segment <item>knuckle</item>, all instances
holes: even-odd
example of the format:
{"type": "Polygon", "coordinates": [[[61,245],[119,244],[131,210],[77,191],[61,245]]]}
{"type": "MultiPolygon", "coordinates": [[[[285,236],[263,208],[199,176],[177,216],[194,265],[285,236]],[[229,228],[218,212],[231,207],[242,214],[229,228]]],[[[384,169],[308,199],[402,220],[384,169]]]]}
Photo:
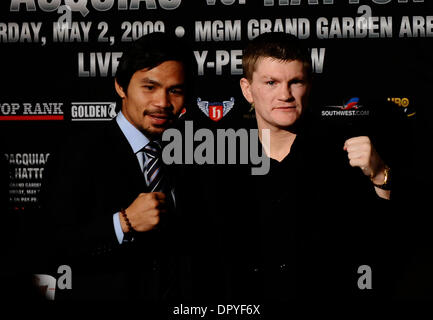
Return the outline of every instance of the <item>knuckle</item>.
{"type": "Polygon", "coordinates": [[[365,146],[366,150],[371,151],[372,149],[372,145],[369,143],[365,143],[365,146]]]}
{"type": "Polygon", "coordinates": [[[138,198],[140,202],[141,201],[146,201],[148,198],[148,194],[144,193],[141,193],[138,198]]]}
{"type": "Polygon", "coordinates": [[[158,200],[154,199],[152,199],[152,201],[150,203],[153,208],[156,208],[157,207],[159,203],[158,200]]]}
{"type": "Polygon", "coordinates": [[[155,199],[155,197],[154,193],[148,193],[146,194],[148,199],[155,199]]]}
{"type": "Polygon", "coordinates": [[[158,216],[158,210],[156,209],[152,209],[148,211],[147,216],[149,220],[151,220],[155,217],[158,216]]]}
{"type": "Polygon", "coordinates": [[[153,217],[152,222],[153,225],[157,225],[159,223],[160,219],[161,218],[157,215],[158,216],[153,217]]]}

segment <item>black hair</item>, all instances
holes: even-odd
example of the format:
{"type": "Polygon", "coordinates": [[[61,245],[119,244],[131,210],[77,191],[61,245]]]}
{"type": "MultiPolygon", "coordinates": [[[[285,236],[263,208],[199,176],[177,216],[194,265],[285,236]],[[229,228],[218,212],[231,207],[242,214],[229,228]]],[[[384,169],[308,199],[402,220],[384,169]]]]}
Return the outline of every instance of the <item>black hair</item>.
{"type": "Polygon", "coordinates": [[[189,82],[191,75],[191,70],[190,51],[188,51],[188,45],[180,39],[161,32],[155,32],[143,36],[132,43],[132,46],[125,50],[120,60],[115,77],[118,83],[126,93],[131,78],[136,71],[144,69],[151,69],[156,67],[166,61],[172,60],[181,62],[184,66],[186,83],[189,82]]]}

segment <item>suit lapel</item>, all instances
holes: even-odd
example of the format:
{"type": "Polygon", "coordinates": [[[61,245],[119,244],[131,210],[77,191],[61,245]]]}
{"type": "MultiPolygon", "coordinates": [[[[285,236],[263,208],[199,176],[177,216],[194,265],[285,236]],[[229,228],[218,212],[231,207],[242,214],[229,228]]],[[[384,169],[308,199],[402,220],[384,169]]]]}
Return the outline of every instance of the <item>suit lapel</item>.
{"type": "MultiPolygon", "coordinates": [[[[107,141],[114,142],[109,144],[108,156],[114,158],[115,167],[111,169],[117,177],[118,182],[128,187],[129,190],[133,191],[136,197],[140,193],[144,193],[149,192],[145,179],[136,155],[133,150],[128,141],[122,132],[116,121],[112,120],[108,126],[109,130],[107,130],[107,141]]],[[[176,208],[175,212],[179,212],[181,204],[179,193],[180,188],[177,183],[182,180],[183,171],[177,166],[171,166],[166,166],[166,167],[170,185],[174,190],[176,208]]]]}
{"type": "Polygon", "coordinates": [[[136,155],[120,128],[114,119],[110,124],[110,130],[108,131],[109,137],[108,141],[113,141],[110,149],[113,157],[114,157],[118,166],[112,170],[117,170],[119,176],[119,180],[131,186],[131,185],[139,192],[148,192],[144,177],[136,155]]]}

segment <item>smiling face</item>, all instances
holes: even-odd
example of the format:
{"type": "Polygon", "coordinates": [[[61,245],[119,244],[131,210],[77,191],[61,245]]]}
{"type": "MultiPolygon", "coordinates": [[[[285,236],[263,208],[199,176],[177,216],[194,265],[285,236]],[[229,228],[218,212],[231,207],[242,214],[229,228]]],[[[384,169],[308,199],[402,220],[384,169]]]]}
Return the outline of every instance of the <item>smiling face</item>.
{"type": "Polygon", "coordinates": [[[303,62],[296,60],[285,61],[268,57],[258,58],[250,81],[243,77],[240,82],[243,94],[247,101],[254,104],[256,112],[256,116],[259,128],[278,129],[282,129],[286,130],[293,126],[301,116],[308,102],[308,98],[310,90],[310,82],[303,62]]]}
{"type": "Polygon", "coordinates": [[[148,137],[157,137],[161,135],[165,129],[171,126],[183,108],[185,99],[185,78],[183,65],[179,61],[166,61],[151,69],[144,69],[136,71],[131,78],[126,92],[116,81],[115,84],[117,92],[122,99],[122,112],[127,120],[148,137]]]}

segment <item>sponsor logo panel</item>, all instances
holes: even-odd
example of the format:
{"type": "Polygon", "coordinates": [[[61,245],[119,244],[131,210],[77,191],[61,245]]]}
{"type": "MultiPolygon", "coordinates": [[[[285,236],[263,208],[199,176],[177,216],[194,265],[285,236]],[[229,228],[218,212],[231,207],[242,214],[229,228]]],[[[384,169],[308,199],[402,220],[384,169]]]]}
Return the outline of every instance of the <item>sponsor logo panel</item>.
{"type": "Polygon", "coordinates": [[[197,105],[202,112],[208,117],[212,120],[216,122],[221,120],[223,117],[227,115],[230,110],[234,107],[235,99],[232,97],[228,100],[220,102],[213,102],[205,101],[198,97],[197,100],[197,105]]]}
{"type": "Polygon", "coordinates": [[[416,111],[415,110],[412,106],[409,98],[405,97],[388,97],[387,101],[393,103],[397,106],[403,109],[403,111],[407,117],[412,117],[416,115],[416,111]]]}
{"type": "Polygon", "coordinates": [[[324,106],[321,112],[321,117],[360,117],[369,116],[370,113],[368,109],[364,108],[366,107],[360,103],[360,98],[356,97],[353,97],[341,105],[332,105],[324,106]]]}
{"type": "Polygon", "coordinates": [[[24,102],[26,103],[10,102],[0,102],[0,121],[36,121],[53,120],[58,121],[64,120],[64,113],[62,109],[64,103],[58,102],[42,102],[32,103],[24,102]]]}
{"type": "Polygon", "coordinates": [[[116,116],[116,102],[71,102],[71,121],[108,121],[112,119],[116,116]]]}

